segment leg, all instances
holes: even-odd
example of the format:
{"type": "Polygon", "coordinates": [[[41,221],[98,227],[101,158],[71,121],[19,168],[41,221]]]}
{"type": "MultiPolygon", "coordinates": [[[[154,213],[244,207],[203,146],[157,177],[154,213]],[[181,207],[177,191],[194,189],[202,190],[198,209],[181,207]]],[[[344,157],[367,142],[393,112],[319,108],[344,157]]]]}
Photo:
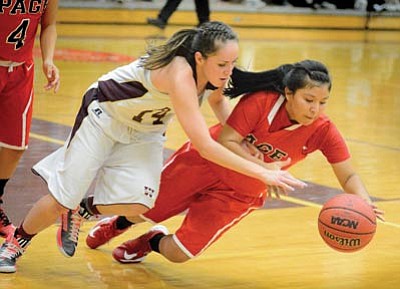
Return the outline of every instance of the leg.
{"type": "MultiPolygon", "coordinates": [[[[31,122],[33,95],[33,85],[34,69],[27,68],[31,63],[16,66],[10,71],[8,67],[0,67],[0,138],[0,205],[1,206],[6,184],[13,175],[20,160],[28,145],[28,139],[31,122]]],[[[0,208],[0,236],[6,237],[14,231],[14,227],[9,220],[1,207],[0,208]]]]}
{"type": "MultiPolygon", "coordinates": [[[[78,206],[92,183],[99,170],[103,165],[110,154],[114,146],[115,142],[112,138],[102,132],[107,129],[108,119],[104,112],[99,118],[93,116],[93,110],[97,107],[95,102],[90,103],[89,107],[82,107],[75,122],[70,139],[64,146],[41,161],[33,167],[34,171],[44,179],[45,179],[51,193],[57,201],[64,207],[69,208],[67,212],[62,215],[61,220],[62,226],[60,226],[57,232],[57,242],[61,253],[68,257],[72,257],[76,250],[79,234],[79,228],[86,215],[81,216],[78,206]],[[106,117],[105,126],[102,121],[106,117]],[[92,119],[96,118],[97,122],[92,119]]],[[[84,97],[90,97],[91,90],[84,97]]]]}
{"type": "MultiPolygon", "coordinates": [[[[90,248],[97,248],[128,229],[132,223],[136,224],[145,221],[156,223],[161,222],[186,210],[192,202],[198,199],[198,190],[207,190],[216,182],[215,175],[211,173],[208,167],[197,153],[189,150],[188,143],[168,159],[163,169],[161,176],[159,193],[153,208],[141,216],[131,217],[124,221],[125,217],[114,217],[105,221],[101,221],[92,229],[87,238],[87,243],[90,248]],[[202,178],[197,177],[201,174],[202,178]],[[120,226],[117,225],[120,221],[120,226]]],[[[136,259],[126,259],[125,254],[125,249],[116,249],[119,253],[114,254],[118,260],[123,263],[128,262],[140,262],[151,250],[148,244],[148,240],[149,234],[140,240],[144,240],[141,256],[136,259]]],[[[160,232],[167,232],[166,228],[162,228],[160,232]]],[[[154,235],[154,230],[150,232],[150,237],[154,235]]]]}
{"type": "Polygon", "coordinates": [[[210,21],[210,14],[209,1],[207,0],[195,0],[196,13],[198,18],[198,25],[200,25],[203,23],[210,21]]]}
{"type": "Polygon", "coordinates": [[[28,213],[25,219],[18,229],[17,228],[13,234],[9,235],[3,244],[0,250],[0,272],[5,273],[12,273],[16,271],[16,261],[25,251],[30,242],[31,238],[39,232],[53,224],[62,212],[67,210],[67,209],[58,204],[56,200],[49,194],[41,198],[32,208],[28,213]]]}
{"type": "Polygon", "coordinates": [[[86,212],[90,215],[104,214],[109,215],[116,214],[124,216],[120,218],[117,217],[107,218],[97,223],[90,231],[86,239],[86,243],[90,248],[94,249],[106,243],[113,238],[121,234],[129,228],[132,223],[128,222],[126,218],[135,217],[144,213],[154,206],[154,201],[157,196],[159,189],[160,176],[162,168],[163,156],[163,148],[164,138],[161,133],[151,133],[135,132],[135,140],[128,144],[120,143],[115,144],[112,151],[99,172],[94,194],[93,196],[86,198],[81,203],[81,212],[86,212]],[[120,222],[124,219],[124,224],[120,222]],[[117,225],[127,225],[122,227],[117,225]]]}
{"type": "Polygon", "coordinates": [[[160,19],[166,23],[167,23],[172,14],[175,12],[182,1],[183,0],[168,0],[164,6],[163,6],[158,15],[158,19],[160,19]]]}
{"type": "Polygon", "coordinates": [[[122,263],[135,263],[143,261],[147,254],[153,251],[161,253],[164,257],[172,262],[181,263],[199,255],[222,236],[226,232],[251,212],[263,205],[265,198],[265,194],[255,198],[238,194],[233,191],[222,183],[218,183],[216,188],[208,188],[202,195],[191,202],[188,212],[183,223],[174,235],[168,235],[166,228],[162,226],[158,225],[154,227],[148,232],[138,238],[124,242],[113,251],[113,258],[122,263]]]}
{"type": "Polygon", "coordinates": [[[6,214],[1,207],[2,203],[3,203],[2,198],[4,194],[4,189],[6,184],[14,173],[18,163],[25,150],[16,150],[10,149],[3,147],[2,149],[0,146],[0,236],[5,238],[14,232],[15,228],[12,224],[8,218],[6,214]]]}
{"type": "Polygon", "coordinates": [[[21,225],[25,232],[33,236],[56,222],[60,215],[68,210],[68,209],[62,206],[56,201],[52,195],[49,194],[42,197],[31,209],[28,213],[21,225]]]}
{"type": "Polygon", "coordinates": [[[234,226],[246,216],[254,210],[262,206],[265,200],[265,195],[260,196],[255,198],[241,195],[221,184],[218,188],[204,193],[203,196],[192,203],[186,216],[182,224],[178,229],[173,236],[165,237],[166,241],[163,244],[164,238],[160,243],[160,253],[164,255],[167,259],[173,262],[183,262],[199,255],[220,238],[226,232],[234,226]],[[207,210],[207,214],[203,213],[207,210]]]}
{"type": "Polygon", "coordinates": [[[10,179],[12,175],[13,175],[18,164],[20,159],[25,151],[26,150],[16,150],[3,147],[1,148],[0,149],[0,179],[10,179]]]}

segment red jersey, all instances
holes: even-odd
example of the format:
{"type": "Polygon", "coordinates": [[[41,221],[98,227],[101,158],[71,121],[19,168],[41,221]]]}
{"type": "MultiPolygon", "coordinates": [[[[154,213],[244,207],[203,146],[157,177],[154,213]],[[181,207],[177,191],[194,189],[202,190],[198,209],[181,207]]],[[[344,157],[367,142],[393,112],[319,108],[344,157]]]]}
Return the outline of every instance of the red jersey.
{"type": "Polygon", "coordinates": [[[32,52],[36,35],[37,29],[47,5],[48,0],[9,0],[0,2],[0,21],[1,25],[0,34],[0,60],[7,60],[15,62],[27,62],[33,60],[32,52]]]}
{"type": "Polygon", "coordinates": [[[243,97],[233,111],[226,123],[249,140],[253,144],[264,154],[264,161],[268,162],[285,160],[290,156],[292,165],[305,158],[309,154],[319,149],[327,159],[329,163],[335,163],[343,161],[350,157],[346,143],[334,124],[330,120],[326,115],[322,115],[310,125],[306,126],[292,123],[285,108],[286,101],[285,98],[277,93],[259,92],[243,97]]]}
{"type": "MultiPolygon", "coordinates": [[[[285,108],[286,99],[277,93],[267,92],[258,92],[242,97],[227,120],[227,124],[257,147],[264,155],[264,162],[282,161],[291,158],[291,166],[302,160],[310,153],[320,150],[327,159],[329,163],[335,163],[343,161],[350,157],[348,148],[343,138],[335,126],[326,115],[322,115],[310,125],[306,126],[292,123],[285,108]]],[[[257,194],[266,188],[262,182],[209,162],[212,169],[220,176],[221,180],[235,190],[245,194],[257,194]]],[[[216,139],[220,131],[220,127],[215,127],[211,129],[212,136],[216,139]]]]}

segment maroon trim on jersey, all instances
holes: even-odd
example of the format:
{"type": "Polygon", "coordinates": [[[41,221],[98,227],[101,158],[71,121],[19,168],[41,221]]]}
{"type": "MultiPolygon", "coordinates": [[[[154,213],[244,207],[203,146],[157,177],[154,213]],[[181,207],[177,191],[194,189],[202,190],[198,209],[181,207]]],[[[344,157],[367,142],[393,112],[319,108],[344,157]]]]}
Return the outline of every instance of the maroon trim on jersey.
{"type": "Polygon", "coordinates": [[[98,82],[98,98],[99,102],[112,101],[110,102],[129,99],[136,98],[143,96],[148,90],[140,82],[136,81],[132,81],[119,83],[113,79],[107,80],[98,82]]]}
{"type": "Polygon", "coordinates": [[[67,147],[68,147],[76,132],[78,130],[82,123],[84,118],[88,116],[88,107],[92,101],[96,100],[98,91],[97,88],[92,88],[86,92],[83,98],[81,106],[75,119],[75,122],[71,132],[71,136],[68,143],[67,147]]]}

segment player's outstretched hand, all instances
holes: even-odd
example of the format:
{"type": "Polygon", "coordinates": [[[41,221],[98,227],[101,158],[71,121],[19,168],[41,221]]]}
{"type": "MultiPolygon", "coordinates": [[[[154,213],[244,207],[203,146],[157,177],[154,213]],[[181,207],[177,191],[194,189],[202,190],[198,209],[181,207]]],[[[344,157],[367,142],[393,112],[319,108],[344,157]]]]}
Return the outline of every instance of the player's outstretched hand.
{"type": "Polygon", "coordinates": [[[264,177],[264,181],[268,187],[268,196],[272,196],[274,193],[279,199],[279,195],[283,193],[287,196],[288,192],[294,191],[295,188],[304,188],[307,184],[297,179],[291,175],[288,171],[280,170],[266,170],[264,177]]]}

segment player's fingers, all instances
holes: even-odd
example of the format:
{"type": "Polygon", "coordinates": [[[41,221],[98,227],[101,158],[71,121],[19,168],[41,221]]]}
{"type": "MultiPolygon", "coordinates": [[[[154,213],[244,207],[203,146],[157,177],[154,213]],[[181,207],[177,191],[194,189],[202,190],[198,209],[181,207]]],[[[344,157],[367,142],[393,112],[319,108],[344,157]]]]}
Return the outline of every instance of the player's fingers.
{"type": "Polygon", "coordinates": [[[295,188],[303,188],[307,186],[308,185],[304,182],[295,178],[290,175],[286,175],[281,181],[288,185],[295,188]]]}
{"type": "Polygon", "coordinates": [[[60,83],[59,79],[58,79],[55,84],[54,88],[54,92],[57,93],[59,89],[60,85],[60,83]]]}
{"type": "Polygon", "coordinates": [[[57,92],[58,90],[60,85],[60,81],[59,77],[56,77],[52,82],[51,80],[50,87],[53,87],[54,88],[54,92],[57,92]]]}
{"type": "Polygon", "coordinates": [[[287,192],[291,192],[295,190],[293,187],[284,182],[280,182],[276,185],[279,186],[281,192],[282,192],[286,195],[289,193],[287,192]]]}
{"type": "Polygon", "coordinates": [[[374,214],[375,212],[376,217],[382,221],[385,221],[384,212],[384,211],[376,209],[374,209],[374,214]]]}
{"type": "Polygon", "coordinates": [[[272,198],[274,196],[279,199],[280,198],[279,191],[279,187],[277,186],[272,185],[269,187],[269,191],[272,198]]]}
{"type": "Polygon", "coordinates": [[[275,191],[274,191],[276,198],[280,199],[281,198],[280,194],[282,193],[286,195],[287,194],[284,190],[279,187],[275,187],[275,191]]]}

